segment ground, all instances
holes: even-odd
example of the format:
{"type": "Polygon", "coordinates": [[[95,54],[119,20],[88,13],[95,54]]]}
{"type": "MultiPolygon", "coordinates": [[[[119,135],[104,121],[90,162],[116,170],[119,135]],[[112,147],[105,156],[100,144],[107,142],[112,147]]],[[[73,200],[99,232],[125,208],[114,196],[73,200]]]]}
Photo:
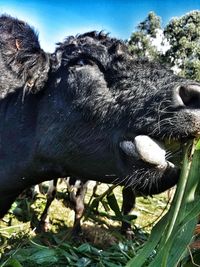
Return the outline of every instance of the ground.
{"type": "MultiPolygon", "coordinates": [[[[114,213],[106,203],[106,199],[101,201],[98,208],[99,214],[90,214],[88,218],[83,217],[82,222],[83,234],[79,240],[72,239],[71,235],[71,231],[73,224],[74,213],[70,208],[66,207],[67,200],[63,201],[66,195],[66,189],[64,184],[60,184],[58,194],[51,207],[50,212],[50,221],[51,223],[49,232],[44,234],[36,234],[35,229],[30,229],[30,219],[32,217],[33,225],[44,207],[46,199],[44,195],[39,195],[35,201],[31,202],[23,200],[14,203],[10,212],[0,223],[0,252],[1,257],[0,266],[35,266],[35,264],[45,266],[45,260],[47,260],[49,266],[48,258],[54,259],[52,266],[78,266],[80,259],[86,263],[80,262],[80,266],[106,266],[106,262],[111,261],[113,265],[117,259],[118,265],[112,266],[121,266],[130,259],[141,244],[146,240],[152,227],[166,212],[173,194],[173,190],[168,191],[154,197],[145,198],[141,197],[137,197],[136,207],[131,214],[137,215],[137,219],[132,221],[134,232],[133,241],[128,241],[125,237],[120,234],[120,222],[116,220],[112,220],[102,215],[110,214],[109,216],[115,218],[114,213]],[[106,255],[102,260],[102,265],[97,265],[101,262],[100,255],[102,251],[110,258],[104,262],[106,255]],[[67,264],[62,262],[62,253],[68,253],[67,264]],[[115,254],[118,250],[119,255],[116,254],[112,261],[111,256],[113,253],[112,248],[114,248],[115,254]],[[26,265],[15,265],[16,262],[22,264],[26,265]],[[30,259],[26,262],[26,257],[30,259]],[[118,261],[117,256],[121,257],[118,261]],[[123,251],[123,257],[121,256],[123,251]]],[[[122,200],[121,187],[114,188],[114,194],[120,207],[122,200]]],[[[91,197],[94,184],[90,183],[85,202],[88,203],[91,197]]],[[[108,189],[108,185],[102,184],[98,186],[97,194],[100,195],[108,189]]]]}

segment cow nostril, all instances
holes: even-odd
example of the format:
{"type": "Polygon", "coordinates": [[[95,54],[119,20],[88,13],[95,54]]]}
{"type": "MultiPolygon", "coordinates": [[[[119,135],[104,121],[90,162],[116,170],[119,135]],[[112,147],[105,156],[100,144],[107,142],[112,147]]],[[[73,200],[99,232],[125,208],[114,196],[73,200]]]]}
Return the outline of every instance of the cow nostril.
{"type": "Polygon", "coordinates": [[[198,85],[183,85],[178,88],[178,92],[179,102],[181,102],[181,104],[187,107],[198,108],[200,108],[200,86],[198,85]]]}

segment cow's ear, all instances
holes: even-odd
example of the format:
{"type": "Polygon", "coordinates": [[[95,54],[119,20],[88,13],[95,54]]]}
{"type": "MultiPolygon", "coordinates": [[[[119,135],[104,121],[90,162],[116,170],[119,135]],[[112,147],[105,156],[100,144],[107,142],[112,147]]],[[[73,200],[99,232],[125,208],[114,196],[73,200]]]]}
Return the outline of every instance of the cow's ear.
{"type": "Polygon", "coordinates": [[[28,89],[32,89],[36,91],[40,89],[44,85],[42,85],[47,78],[47,74],[49,70],[49,64],[48,55],[41,49],[36,32],[26,23],[22,21],[11,17],[6,15],[0,16],[0,53],[5,67],[6,67],[12,71],[21,79],[23,79],[26,85],[30,85],[28,89]]]}
{"type": "MultiPolygon", "coordinates": [[[[15,57],[17,56],[19,51],[21,51],[31,54],[39,53],[41,49],[40,46],[36,32],[26,23],[25,22],[9,16],[5,15],[4,15],[0,17],[0,38],[1,48],[5,49],[2,51],[5,56],[15,57]]],[[[20,61],[20,57],[18,57],[19,63],[20,61]]]]}

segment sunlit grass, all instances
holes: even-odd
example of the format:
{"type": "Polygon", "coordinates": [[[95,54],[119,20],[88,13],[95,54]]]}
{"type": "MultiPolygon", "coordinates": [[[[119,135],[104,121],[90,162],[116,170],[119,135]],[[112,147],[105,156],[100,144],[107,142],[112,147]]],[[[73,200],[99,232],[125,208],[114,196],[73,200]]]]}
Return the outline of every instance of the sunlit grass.
{"type": "MultiPolygon", "coordinates": [[[[35,201],[33,201],[31,205],[25,201],[21,201],[21,208],[18,204],[18,212],[22,211],[21,217],[19,216],[14,216],[11,211],[0,223],[0,239],[1,245],[0,250],[2,263],[3,262],[10,257],[12,258],[21,253],[21,249],[27,249],[28,251],[34,249],[40,249],[39,245],[52,248],[59,246],[62,244],[70,244],[73,248],[73,243],[76,247],[88,242],[100,249],[107,251],[112,246],[117,246],[120,244],[126,244],[127,242],[126,238],[120,234],[120,222],[101,217],[97,220],[87,219],[88,220],[82,219],[82,226],[83,232],[82,241],[76,242],[75,243],[71,236],[71,230],[73,225],[74,213],[70,208],[66,207],[66,202],[62,200],[66,193],[65,183],[59,184],[58,193],[58,198],[53,201],[50,210],[50,228],[49,233],[43,234],[36,234],[35,231],[30,228],[30,222],[31,216],[33,221],[40,216],[44,208],[46,201],[45,196],[39,195],[35,201]],[[38,244],[38,248],[35,248],[34,244],[38,244]]],[[[128,254],[133,255],[133,250],[132,245],[136,248],[146,240],[147,234],[158,219],[164,214],[167,209],[167,204],[169,201],[171,193],[167,192],[156,196],[154,198],[150,197],[146,198],[138,197],[136,203],[136,208],[131,212],[139,217],[133,221],[133,229],[135,229],[135,240],[128,245],[132,247],[131,248],[128,254]]],[[[122,204],[122,187],[118,187],[114,189],[114,193],[118,201],[120,208],[122,204]]],[[[85,201],[87,205],[93,190],[94,182],[89,185],[85,201]]],[[[102,184],[98,187],[97,194],[101,195],[104,191],[108,189],[108,185],[102,184]]],[[[102,205],[99,205],[99,210],[105,211],[102,205]]],[[[128,262],[129,256],[127,256],[123,260],[128,262]]],[[[14,204],[12,208],[16,210],[16,204],[14,204]]],[[[56,254],[57,259],[59,263],[59,255],[56,254]]],[[[113,215],[112,209],[109,214],[113,215]]],[[[95,218],[99,218],[97,214],[95,218]]],[[[16,265],[8,265],[12,267],[16,265]]],[[[66,266],[64,265],[56,265],[59,266],[66,266]]]]}

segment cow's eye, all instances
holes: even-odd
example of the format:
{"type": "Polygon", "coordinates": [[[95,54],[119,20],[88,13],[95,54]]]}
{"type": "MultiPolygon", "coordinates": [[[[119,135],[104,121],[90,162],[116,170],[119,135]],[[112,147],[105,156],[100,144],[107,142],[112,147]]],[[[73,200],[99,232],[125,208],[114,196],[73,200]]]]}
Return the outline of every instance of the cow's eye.
{"type": "Polygon", "coordinates": [[[68,66],[74,67],[75,66],[81,67],[86,65],[90,65],[91,66],[95,65],[95,62],[90,59],[81,57],[82,58],[77,58],[70,60],[70,63],[69,61],[68,66]]]}
{"type": "Polygon", "coordinates": [[[87,65],[92,66],[97,66],[100,70],[100,71],[104,72],[105,71],[104,67],[101,63],[100,61],[99,61],[95,58],[93,58],[88,55],[83,55],[81,56],[80,56],[76,58],[71,59],[68,63],[68,67],[82,67],[87,65]]]}
{"type": "Polygon", "coordinates": [[[75,64],[76,65],[80,66],[89,65],[94,65],[94,62],[90,61],[92,60],[82,58],[80,59],[78,59],[75,64]]]}

